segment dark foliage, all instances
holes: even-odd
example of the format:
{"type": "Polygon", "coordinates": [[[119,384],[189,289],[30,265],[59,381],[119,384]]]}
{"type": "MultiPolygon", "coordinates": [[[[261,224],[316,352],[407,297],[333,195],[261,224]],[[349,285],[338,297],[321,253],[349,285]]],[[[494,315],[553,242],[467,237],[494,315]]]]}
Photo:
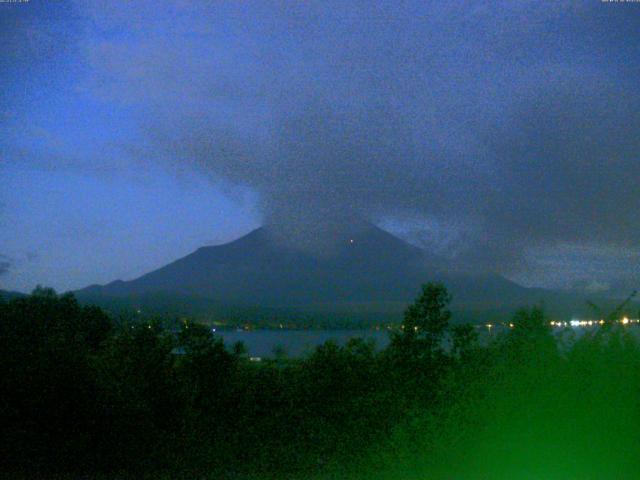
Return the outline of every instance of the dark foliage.
{"type": "Polygon", "coordinates": [[[441,284],[426,284],[416,302],[407,309],[402,331],[394,336],[389,347],[381,351],[362,339],[352,339],[344,347],[327,341],[306,358],[289,359],[283,351],[261,362],[250,362],[241,344],[228,348],[206,326],[184,321],[169,329],[154,320],[114,321],[97,308],[79,306],[74,297],[39,288],[27,297],[0,302],[1,430],[2,471],[29,477],[96,475],[110,478],[142,475],[195,478],[308,478],[315,475],[362,478],[535,478],[548,474],[552,465],[562,478],[605,478],[612,461],[619,468],[615,478],[632,478],[640,463],[632,453],[640,444],[640,415],[634,405],[640,391],[640,350],[632,334],[616,326],[564,340],[553,334],[541,308],[524,309],[513,315],[512,328],[486,346],[479,343],[476,328],[470,325],[450,326],[449,295],[441,284]]]}

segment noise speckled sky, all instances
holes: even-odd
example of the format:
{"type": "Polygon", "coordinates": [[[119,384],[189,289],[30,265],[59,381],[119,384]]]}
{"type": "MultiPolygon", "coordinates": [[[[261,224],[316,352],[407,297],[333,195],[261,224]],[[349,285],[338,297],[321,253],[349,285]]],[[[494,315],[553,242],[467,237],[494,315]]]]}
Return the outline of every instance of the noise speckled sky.
{"type": "Polygon", "coordinates": [[[39,283],[63,290],[138,276],[205,245],[227,242],[262,224],[284,225],[303,236],[307,225],[366,219],[448,259],[455,268],[498,272],[524,284],[592,291],[624,292],[640,284],[640,3],[585,1],[336,2],[32,1],[0,4],[0,288],[27,291],[39,283]]]}

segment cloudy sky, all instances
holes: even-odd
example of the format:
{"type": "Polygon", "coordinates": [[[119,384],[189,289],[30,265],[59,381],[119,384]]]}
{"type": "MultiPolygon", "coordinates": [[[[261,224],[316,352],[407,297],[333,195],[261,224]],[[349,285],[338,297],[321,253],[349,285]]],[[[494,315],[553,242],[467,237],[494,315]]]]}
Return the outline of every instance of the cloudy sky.
{"type": "Polygon", "coordinates": [[[229,241],[266,222],[299,233],[309,225],[367,219],[445,257],[456,267],[499,272],[526,285],[619,291],[640,285],[640,2],[510,0],[442,2],[390,2],[328,1],[317,2],[55,1],[31,0],[21,3],[0,3],[0,257],[0,288],[26,291],[41,283],[63,290],[135,277],[205,245],[229,241]]]}

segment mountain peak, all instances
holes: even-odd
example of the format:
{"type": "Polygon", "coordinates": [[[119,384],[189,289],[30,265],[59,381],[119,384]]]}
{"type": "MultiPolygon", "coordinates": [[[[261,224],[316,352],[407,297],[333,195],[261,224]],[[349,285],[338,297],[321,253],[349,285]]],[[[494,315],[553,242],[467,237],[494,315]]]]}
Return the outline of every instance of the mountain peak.
{"type": "Polygon", "coordinates": [[[361,221],[355,221],[350,223],[330,224],[320,224],[302,227],[291,225],[270,224],[253,231],[249,235],[271,242],[279,247],[299,251],[314,257],[323,258],[330,258],[343,255],[347,252],[365,248],[372,249],[378,249],[382,252],[396,250],[400,250],[418,256],[426,253],[420,249],[369,222],[361,221]]]}
{"type": "Polygon", "coordinates": [[[100,298],[124,298],[130,301],[151,296],[156,299],[161,295],[169,296],[185,309],[195,299],[206,300],[208,305],[257,309],[275,309],[309,313],[330,312],[348,314],[355,308],[372,315],[393,313],[398,316],[414,298],[422,284],[431,281],[443,281],[451,290],[456,308],[501,308],[517,302],[517,306],[529,303],[544,293],[524,288],[498,275],[471,275],[447,272],[442,260],[370,223],[358,222],[337,226],[315,225],[308,229],[294,229],[280,225],[269,225],[258,228],[231,242],[222,245],[202,247],[189,255],[131,281],[117,281],[98,288],[89,288],[78,292],[79,296],[100,302],[100,298]]]}

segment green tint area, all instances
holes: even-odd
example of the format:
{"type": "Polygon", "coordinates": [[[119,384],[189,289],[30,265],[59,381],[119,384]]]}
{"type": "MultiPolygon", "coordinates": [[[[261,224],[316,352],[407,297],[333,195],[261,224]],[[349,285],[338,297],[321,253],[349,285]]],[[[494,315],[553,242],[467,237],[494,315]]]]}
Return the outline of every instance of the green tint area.
{"type": "Polygon", "coordinates": [[[383,480],[442,479],[533,480],[640,479],[640,350],[636,325],[606,324],[578,335],[555,335],[540,308],[520,310],[510,320],[512,327],[487,345],[480,345],[473,326],[450,326],[449,297],[443,285],[427,284],[385,350],[375,350],[373,343],[354,338],[342,347],[329,341],[304,358],[289,358],[284,351],[260,362],[251,361],[240,344],[229,348],[205,326],[183,321],[171,328],[150,318],[112,318],[96,308],[80,306],[71,295],[58,296],[50,290],[38,290],[31,296],[0,304],[1,413],[4,427],[0,432],[1,472],[10,478],[57,478],[364,479],[383,480]]]}
{"type": "Polygon", "coordinates": [[[396,429],[390,442],[372,456],[372,462],[380,461],[375,478],[494,479],[640,479],[640,351],[634,336],[627,329],[586,334],[569,349],[560,352],[551,335],[532,335],[530,331],[519,339],[517,331],[511,332],[490,347],[476,351],[455,368],[451,378],[441,393],[446,399],[444,407],[433,411],[419,410],[396,429]]]}

